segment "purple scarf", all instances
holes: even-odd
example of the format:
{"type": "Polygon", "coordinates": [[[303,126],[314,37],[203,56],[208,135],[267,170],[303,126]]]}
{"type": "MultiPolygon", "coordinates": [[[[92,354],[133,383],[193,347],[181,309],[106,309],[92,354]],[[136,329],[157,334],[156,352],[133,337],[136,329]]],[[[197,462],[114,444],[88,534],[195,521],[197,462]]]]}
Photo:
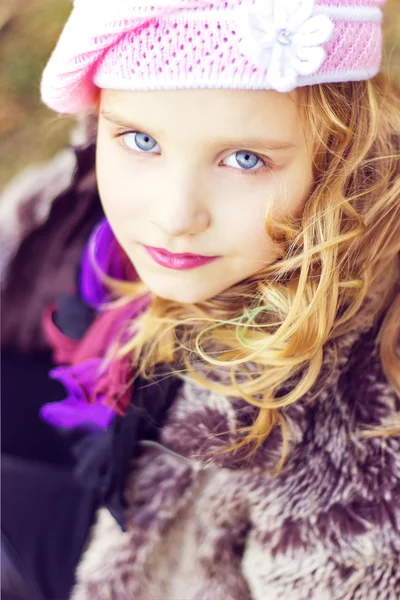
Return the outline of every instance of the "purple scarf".
{"type": "Polygon", "coordinates": [[[133,332],[125,326],[136,317],[148,306],[150,299],[148,295],[137,298],[125,305],[106,309],[105,305],[112,300],[107,289],[102,280],[103,273],[114,279],[124,281],[137,279],[137,274],[113,234],[107,220],[103,219],[94,231],[84,251],[80,274],[79,291],[82,304],[95,310],[96,317],[81,339],[74,339],[66,335],[55,325],[56,307],[49,307],[44,316],[43,326],[47,337],[54,350],[55,363],[62,365],[52,370],[49,376],[63,383],[69,395],[61,402],[45,404],[41,409],[40,414],[43,419],[54,426],[67,429],[79,427],[91,430],[107,429],[116,414],[124,414],[132,396],[134,370],[128,357],[110,359],[108,352],[117,335],[124,341],[133,332]]]}

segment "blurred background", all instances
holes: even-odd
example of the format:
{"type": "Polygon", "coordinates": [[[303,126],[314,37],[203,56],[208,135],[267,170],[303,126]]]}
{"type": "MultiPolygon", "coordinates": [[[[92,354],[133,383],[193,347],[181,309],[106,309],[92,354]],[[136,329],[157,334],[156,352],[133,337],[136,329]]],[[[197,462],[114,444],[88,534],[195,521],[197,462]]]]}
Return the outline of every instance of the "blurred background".
{"type": "MultiPolygon", "coordinates": [[[[74,122],[74,117],[56,115],[41,105],[39,94],[39,84],[42,70],[55,44],[64,23],[71,9],[71,0],[0,0],[0,189],[24,167],[51,157],[59,149],[68,144],[68,134],[74,122]]],[[[400,85],[400,0],[388,0],[386,11],[385,31],[386,35],[385,56],[385,68],[400,85]]]]}

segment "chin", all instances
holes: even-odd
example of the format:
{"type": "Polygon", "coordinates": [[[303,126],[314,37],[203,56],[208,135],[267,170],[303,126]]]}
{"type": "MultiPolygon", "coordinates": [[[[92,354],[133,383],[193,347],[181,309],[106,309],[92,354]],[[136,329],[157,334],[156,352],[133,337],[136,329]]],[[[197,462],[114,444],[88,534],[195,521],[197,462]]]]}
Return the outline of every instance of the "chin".
{"type": "Polygon", "coordinates": [[[212,294],[208,294],[203,291],[194,291],[189,289],[177,290],[179,289],[172,290],[168,290],[161,287],[148,286],[153,293],[159,297],[168,300],[176,302],[183,304],[193,304],[207,300],[212,297],[212,294]]]}
{"type": "Polygon", "coordinates": [[[194,304],[208,300],[220,293],[228,287],[229,283],[224,287],[219,280],[218,285],[207,285],[211,278],[203,277],[199,278],[198,276],[193,278],[185,276],[185,272],[163,270],[165,272],[159,272],[159,270],[152,270],[148,268],[143,268],[141,261],[135,261],[130,258],[138,274],[140,279],[153,294],[160,298],[183,304],[194,304]]]}
{"type": "Polygon", "coordinates": [[[189,283],[185,285],[181,282],[166,281],[156,277],[149,277],[147,273],[142,274],[138,271],[139,276],[152,293],[160,298],[184,304],[192,304],[207,300],[208,299],[215,295],[214,290],[207,290],[204,286],[198,287],[189,283]]]}

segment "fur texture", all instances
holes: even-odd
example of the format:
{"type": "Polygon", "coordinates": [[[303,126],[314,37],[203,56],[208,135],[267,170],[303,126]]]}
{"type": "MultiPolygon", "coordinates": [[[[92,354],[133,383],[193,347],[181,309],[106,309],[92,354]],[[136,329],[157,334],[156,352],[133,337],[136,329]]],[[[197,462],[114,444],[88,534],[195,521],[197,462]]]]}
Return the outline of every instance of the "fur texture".
{"type": "Polygon", "coordinates": [[[333,370],[334,353],[331,345],[325,349],[324,372],[328,374],[321,392],[309,394],[285,412],[292,431],[292,445],[289,459],[279,475],[273,478],[269,472],[276,462],[281,443],[280,434],[276,430],[250,460],[229,454],[210,461],[207,457],[210,450],[227,442],[228,437],[214,435],[248,423],[257,411],[239,398],[223,398],[188,380],[180,389],[161,432],[160,444],[145,444],[129,478],[126,489],[129,529],[124,534],[107,512],[102,509],[78,569],[72,600],[398,600],[400,596],[400,439],[392,437],[365,438],[361,434],[366,428],[384,423],[398,410],[398,403],[382,373],[375,343],[377,330],[369,320],[367,311],[359,320],[358,329],[336,341],[338,359],[333,370]]]}

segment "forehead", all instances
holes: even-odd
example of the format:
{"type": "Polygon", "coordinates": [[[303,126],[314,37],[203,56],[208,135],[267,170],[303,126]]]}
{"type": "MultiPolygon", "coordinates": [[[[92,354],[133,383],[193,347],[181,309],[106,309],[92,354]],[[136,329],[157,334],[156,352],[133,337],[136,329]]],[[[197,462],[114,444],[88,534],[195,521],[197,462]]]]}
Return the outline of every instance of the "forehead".
{"type": "Polygon", "coordinates": [[[198,89],[194,90],[148,91],[129,91],[101,90],[101,110],[111,114],[127,124],[131,123],[146,129],[148,133],[159,136],[182,135],[199,139],[222,139],[234,136],[238,138],[262,137],[284,143],[298,144],[303,135],[302,126],[296,99],[296,93],[288,94],[281,94],[274,91],[265,91],[198,89]]]}

